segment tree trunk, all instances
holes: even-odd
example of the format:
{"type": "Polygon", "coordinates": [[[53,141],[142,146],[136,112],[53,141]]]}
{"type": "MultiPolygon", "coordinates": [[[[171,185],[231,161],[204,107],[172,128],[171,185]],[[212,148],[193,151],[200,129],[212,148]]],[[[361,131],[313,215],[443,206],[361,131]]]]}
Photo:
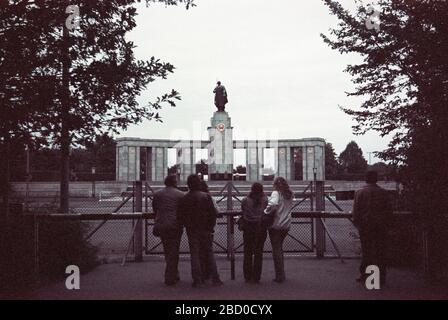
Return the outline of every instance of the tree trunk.
{"type": "Polygon", "coordinates": [[[62,88],[61,111],[61,156],[60,189],[60,213],[69,213],[69,178],[70,156],[70,143],[71,145],[69,125],[70,95],[70,85],[69,72],[70,64],[68,38],[69,37],[68,30],[64,24],[63,30],[64,46],[62,60],[62,88]]]}
{"type": "Polygon", "coordinates": [[[4,145],[5,151],[3,155],[4,157],[4,173],[2,181],[1,181],[4,186],[3,202],[4,210],[4,217],[8,219],[10,208],[9,200],[10,184],[9,186],[10,180],[10,142],[9,137],[7,132],[4,137],[4,145]]]}

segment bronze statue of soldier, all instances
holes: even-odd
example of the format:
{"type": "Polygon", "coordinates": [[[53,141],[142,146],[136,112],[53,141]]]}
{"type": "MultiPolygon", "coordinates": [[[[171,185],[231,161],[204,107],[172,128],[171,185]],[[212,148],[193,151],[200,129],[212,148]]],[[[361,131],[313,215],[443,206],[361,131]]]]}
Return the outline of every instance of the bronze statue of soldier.
{"type": "Polygon", "coordinates": [[[227,94],[225,87],[223,85],[222,86],[220,80],[219,82],[218,80],[217,85],[213,91],[215,94],[215,105],[217,108],[219,113],[220,112],[224,112],[226,103],[228,103],[227,94]]]}

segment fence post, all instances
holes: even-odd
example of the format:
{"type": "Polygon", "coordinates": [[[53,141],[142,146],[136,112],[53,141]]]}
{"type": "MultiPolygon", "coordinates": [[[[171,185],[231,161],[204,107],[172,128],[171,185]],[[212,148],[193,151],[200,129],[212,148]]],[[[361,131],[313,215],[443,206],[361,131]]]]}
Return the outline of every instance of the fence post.
{"type": "Polygon", "coordinates": [[[231,215],[230,226],[230,239],[231,237],[230,243],[230,247],[229,245],[230,250],[230,254],[231,270],[231,280],[235,280],[235,255],[234,236],[234,230],[235,226],[234,221],[234,217],[235,216],[231,215]]]}
{"type": "Polygon", "coordinates": [[[144,187],[145,193],[145,212],[148,212],[148,184],[145,180],[145,189],[144,187]]]}
{"type": "Polygon", "coordinates": [[[422,267],[424,276],[429,276],[430,272],[429,259],[429,255],[428,250],[429,252],[428,243],[428,237],[427,224],[428,223],[424,222],[421,227],[421,231],[422,251],[422,267]]]}
{"type": "Polygon", "coordinates": [[[40,265],[39,258],[39,254],[40,256],[39,249],[40,249],[39,242],[39,221],[36,216],[36,213],[33,214],[34,226],[34,266],[35,284],[38,285],[40,281],[40,268],[39,263],[40,265]]]}
{"type": "Polygon", "coordinates": [[[311,182],[310,193],[310,211],[315,211],[314,206],[314,197],[315,193],[314,186],[315,179],[314,182],[311,182]]]}
{"type": "MultiPolygon", "coordinates": [[[[227,259],[231,259],[232,255],[231,252],[231,248],[233,245],[233,232],[232,228],[233,224],[231,220],[235,218],[233,216],[228,214],[227,217],[227,259]]],[[[229,181],[226,186],[226,192],[227,196],[226,203],[227,203],[226,210],[228,211],[232,211],[233,209],[232,189],[232,185],[229,181]]]]}
{"type": "MultiPolygon", "coordinates": [[[[141,262],[143,259],[143,251],[142,238],[143,234],[142,229],[142,218],[138,218],[136,222],[137,226],[134,235],[134,246],[135,258],[135,262],[141,262]]],[[[134,194],[135,200],[135,212],[142,213],[142,193],[143,195],[142,181],[136,181],[135,184],[134,194]]]]}
{"type": "MultiPolygon", "coordinates": [[[[227,216],[227,246],[228,258],[230,259],[231,267],[231,280],[235,280],[235,259],[234,236],[234,217],[232,213],[227,216]]],[[[233,198],[232,196],[233,186],[232,182],[228,182],[227,187],[227,211],[233,211],[233,198]]]]}
{"type": "Polygon", "coordinates": [[[233,187],[232,182],[229,182],[227,185],[227,211],[232,211],[233,209],[233,204],[232,189],[233,187]]]}
{"type": "MultiPolygon", "coordinates": [[[[316,221],[316,258],[323,258],[325,249],[325,230],[323,225],[322,218],[318,218],[316,221]]],[[[316,211],[325,212],[325,202],[324,185],[324,181],[315,181],[315,189],[316,207],[316,211]]]]}

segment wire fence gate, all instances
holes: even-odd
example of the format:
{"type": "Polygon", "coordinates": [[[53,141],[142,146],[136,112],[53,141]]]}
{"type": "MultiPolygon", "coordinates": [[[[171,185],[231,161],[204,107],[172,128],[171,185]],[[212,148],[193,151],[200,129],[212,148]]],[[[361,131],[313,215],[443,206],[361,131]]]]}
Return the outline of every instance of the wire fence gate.
{"type": "MultiPolygon", "coordinates": [[[[108,212],[90,212],[66,214],[31,214],[35,222],[35,249],[36,265],[39,266],[39,223],[46,222],[56,223],[70,221],[80,221],[87,231],[84,239],[96,247],[100,259],[119,258],[123,266],[128,261],[143,261],[143,255],[163,255],[163,249],[160,239],[152,235],[155,215],[151,206],[156,189],[145,182],[136,181],[120,194],[114,208],[108,212]]],[[[289,254],[311,256],[319,258],[332,257],[340,258],[341,262],[348,258],[359,258],[361,251],[358,233],[352,222],[351,208],[352,201],[336,201],[331,192],[327,192],[323,181],[313,181],[303,190],[294,192],[294,205],[291,211],[292,225],[284,244],[284,251],[289,254]]],[[[250,192],[236,186],[231,181],[210,192],[219,211],[214,240],[214,253],[225,255],[230,262],[232,279],[235,275],[235,256],[243,252],[243,240],[242,233],[236,226],[236,219],[242,214],[240,206],[243,198],[250,192]]],[[[181,255],[189,252],[187,236],[184,232],[181,244],[181,255]]],[[[395,212],[394,217],[416,220],[412,214],[395,212]]],[[[270,240],[265,242],[264,252],[271,252],[270,240]]],[[[415,224],[411,233],[420,234],[419,226],[415,224]]]]}

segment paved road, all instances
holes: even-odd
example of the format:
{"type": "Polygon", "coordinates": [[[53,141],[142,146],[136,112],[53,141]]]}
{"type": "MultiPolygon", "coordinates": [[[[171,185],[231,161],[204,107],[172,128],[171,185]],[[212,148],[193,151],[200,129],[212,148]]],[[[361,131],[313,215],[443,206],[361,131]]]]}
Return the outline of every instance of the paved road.
{"type": "Polygon", "coordinates": [[[283,285],[271,282],[274,274],[272,261],[269,255],[265,255],[263,274],[261,283],[257,285],[246,284],[242,278],[242,262],[240,257],[237,261],[237,280],[230,280],[229,262],[223,257],[218,258],[218,266],[221,277],[225,284],[221,287],[209,287],[198,289],[191,287],[189,259],[184,257],[180,263],[181,282],[176,287],[166,287],[161,280],[163,274],[164,264],[162,259],[153,257],[142,263],[129,263],[123,267],[119,264],[106,264],[85,275],[81,275],[81,289],[74,291],[65,290],[64,281],[44,287],[27,296],[27,298],[42,299],[166,299],[174,300],[179,299],[255,299],[259,300],[292,299],[448,299],[448,294],[440,288],[427,285],[415,272],[393,269],[389,270],[387,287],[380,291],[369,291],[353,280],[360,260],[347,260],[344,264],[335,259],[318,260],[314,258],[287,258],[285,262],[287,280],[283,285]]]}

